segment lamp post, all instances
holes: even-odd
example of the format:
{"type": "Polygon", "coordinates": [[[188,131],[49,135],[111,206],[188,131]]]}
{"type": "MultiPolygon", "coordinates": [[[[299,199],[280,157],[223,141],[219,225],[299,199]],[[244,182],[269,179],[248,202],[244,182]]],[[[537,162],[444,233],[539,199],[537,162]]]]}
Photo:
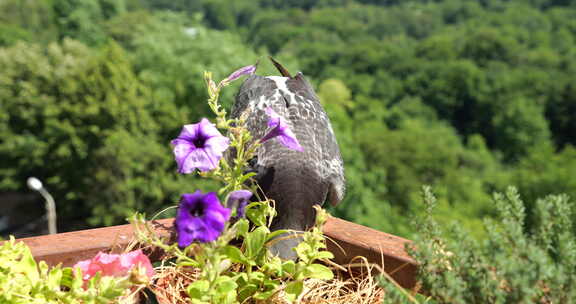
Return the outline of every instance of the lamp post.
{"type": "Polygon", "coordinates": [[[53,198],[50,194],[43,186],[42,182],[38,179],[34,177],[30,177],[27,181],[27,184],[30,189],[37,191],[42,195],[46,202],[46,209],[48,221],[48,226],[49,234],[57,234],[56,219],[56,209],[55,202],[53,198]]]}

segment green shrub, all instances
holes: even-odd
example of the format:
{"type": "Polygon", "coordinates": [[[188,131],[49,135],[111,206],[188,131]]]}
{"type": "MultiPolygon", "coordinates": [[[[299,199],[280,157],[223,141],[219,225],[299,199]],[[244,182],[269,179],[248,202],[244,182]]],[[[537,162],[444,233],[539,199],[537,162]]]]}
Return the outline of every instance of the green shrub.
{"type": "Polygon", "coordinates": [[[67,219],[88,218],[92,225],[120,223],[135,210],[156,212],[177,198],[170,197],[195,182],[178,178],[167,140],[158,136],[163,127],[156,122],[163,121],[178,111],[168,106],[159,107],[152,102],[149,91],[137,79],[123,50],[117,44],[111,43],[101,50],[93,50],[76,41],[67,39],[60,43],[52,43],[46,48],[35,44],[19,43],[9,48],[0,49],[0,64],[3,68],[0,83],[0,136],[7,139],[0,142],[0,190],[24,190],[26,177],[36,176],[46,181],[47,188],[55,195],[60,222],[72,227],[67,219]]]}
{"type": "Polygon", "coordinates": [[[468,232],[460,228],[457,223],[445,231],[432,218],[432,213],[436,200],[429,187],[424,187],[424,197],[427,207],[427,216],[419,223],[420,233],[413,247],[409,248],[410,253],[420,263],[419,278],[423,288],[436,303],[572,303],[576,298],[576,248],[575,227],[573,222],[574,210],[566,195],[552,195],[536,201],[535,208],[535,222],[529,229],[525,225],[526,216],[524,204],[515,188],[509,187],[504,194],[496,193],[493,200],[499,212],[500,222],[486,221],[484,226],[488,237],[485,241],[478,241],[470,237],[468,232]]]}

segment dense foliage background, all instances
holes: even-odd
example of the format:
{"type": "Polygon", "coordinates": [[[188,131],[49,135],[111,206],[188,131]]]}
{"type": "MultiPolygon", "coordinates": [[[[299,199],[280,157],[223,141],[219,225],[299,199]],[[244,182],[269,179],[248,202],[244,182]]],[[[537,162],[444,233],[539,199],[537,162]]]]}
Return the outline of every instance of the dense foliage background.
{"type": "MultiPolygon", "coordinates": [[[[448,0],[428,1],[312,0],[300,1],[262,0],[43,0],[3,0],[0,4],[0,192],[26,192],[25,179],[33,175],[42,178],[57,199],[61,229],[70,229],[73,222],[101,225],[119,224],[135,210],[153,213],[176,203],[179,193],[212,187],[199,179],[177,175],[169,144],[183,124],[194,122],[208,113],[202,71],[211,70],[219,80],[233,70],[271,54],[293,71],[300,70],[311,79],[331,118],[345,159],[349,189],[345,201],[331,212],[338,216],[404,237],[412,237],[411,215],[423,212],[419,192],[422,183],[432,185],[439,198],[436,214],[438,222],[457,220],[481,239],[485,231],[479,228],[482,219],[497,214],[491,195],[515,184],[526,203],[526,226],[532,225],[536,197],[562,192],[576,197],[576,49],[576,0],[448,0]]],[[[262,63],[259,74],[274,73],[269,63],[262,63]]],[[[231,104],[237,84],[221,99],[231,104]]]]}

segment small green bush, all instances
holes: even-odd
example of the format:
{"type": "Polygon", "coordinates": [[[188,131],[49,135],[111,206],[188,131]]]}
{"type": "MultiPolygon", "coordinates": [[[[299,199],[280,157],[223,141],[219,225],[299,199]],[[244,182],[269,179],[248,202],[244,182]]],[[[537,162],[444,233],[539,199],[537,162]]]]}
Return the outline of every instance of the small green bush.
{"type": "Polygon", "coordinates": [[[500,222],[486,220],[484,225],[488,238],[478,242],[456,224],[445,231],[432,219],[432,213],[436,200],[429,187],[424,187],[424,198],[427,208],[426,216],[419,224],[420,233],[415,242],[415,246],[407,248],[420,265],[419,277],[422,287],[436,303],[572,303],[576,297],[576,242],[573,210],[567,195],[552,195],[538,200],[535,204],[535,223],[528,229],[525,225],[526,216],[524,204],[515,188],[510,186],[504,194],[495,193],[493,201],[498,210],[500,222]]]}
{"type": "Polygon", "coordinates": [[[136,210],[151,212],[156,211],[173,202],[171,195],[177,195],[177,190],[192,183],[177,177],[170,155],[169,144],[158,137],[164,127],[156,121],[166,121],[177,110],[169,107],[159,108],[150,97],[150,93],[137,78],[124,50],[112,42],[100,50],[91,49],[78,41],[66,39],[60,43],[51,43],[45,48],[37,44],[20,42],[10,48],[0,48],[0,64],[3,68],[0,80],[0,137],[8,139],[0,142],[0,188],[4,191],[24,191],[26,177],[36,176],[44,180],[56,199],[59,218],[71,228],[70,219],[87,219],[91,225],[108,225],[121,222],[136,210]]]}

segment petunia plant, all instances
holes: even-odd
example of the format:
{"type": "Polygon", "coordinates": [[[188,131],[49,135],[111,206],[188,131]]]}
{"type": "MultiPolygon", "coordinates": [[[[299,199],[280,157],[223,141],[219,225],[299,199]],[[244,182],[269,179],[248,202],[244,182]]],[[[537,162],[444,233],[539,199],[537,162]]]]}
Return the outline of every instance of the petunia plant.
{"type": "Polygon", "coordinates": [[[204,118],[199,123],[186,125],[183,128],[179,136],[171,142],[174,147],[174,153],[178,166],[178,173],[192,173],[196,168],[202,171],[208,171],[216,168],[223,153],[229,147],[229,140],[221,134],[215,126],[211,124],[208,120],[204,118]]]}
{"type": "Polygon", "coordinates": [[[119,255],[100,253],[91,260],[83,261],[72,267],[63,267],[59,265],[50,268],[44,261],[37,263],[34,259],[30,250],[23,242],[17,242],[11,236],[10,239],[0,245],[0,303],[26,304],[31,303],[56,303],[69,304],[92,303],[96,304],[119,303],[134,303],[134,295],[147,285],[154,272],[148,258],[139,251],[132,252],[119,255]]]}
{"type": "Polygon", "coordinates": [[[248,300],[265,300],[281,293],[288,302],[295,302],[303,290],[303,283],[306,278],[332,279],[333,275],[331,269],[316,261],[333,258],[332,254],[326,250],[325,240],[320,229],[328,215],[318,207],[316,226],[307,232],[296,232],[304,240],[294,249],[298,256],[298,260],[283,260],[271,254],[266,247],[285,236],[286,230],[270,231],[269,227],[276,212],[271,201],[264,198],[257,201],[257,185],[248,182],[254,174],[247,170],[248,161],[253,158],[261,143],[268,140],[277,140],[287,148],[299,151],[304,150],[284,120],[271,109],[267,109],[269,130],[263,138],[254,139],[245,127],[245,118],[228,119],[226,110],[221,107],[218,101],[221,89],[242,76],[254,73],[256,66],[247,66],[236,71],[216,85],[210,73],[204,73],[209,96],[208,104],[215,115],[215,124],[204,118],[199,123],[185,125],[178,137],[171,142],[179,173],[195,174],[220,181],[223,186],[216,192],[203,193],[200,189],[190,193],[182,194],[175,222],[177,241],[173,243],[157,237],[142,215],[137,214],[131,219],[140,240],[160,248],[173,257],[177,267],[194,267],[200,271],[199,278],[186,287],[187,294],[193,303],[243,303],[248,300]],[[233,149],[230,158],[223,157],[226,149],[233,149]]]}

